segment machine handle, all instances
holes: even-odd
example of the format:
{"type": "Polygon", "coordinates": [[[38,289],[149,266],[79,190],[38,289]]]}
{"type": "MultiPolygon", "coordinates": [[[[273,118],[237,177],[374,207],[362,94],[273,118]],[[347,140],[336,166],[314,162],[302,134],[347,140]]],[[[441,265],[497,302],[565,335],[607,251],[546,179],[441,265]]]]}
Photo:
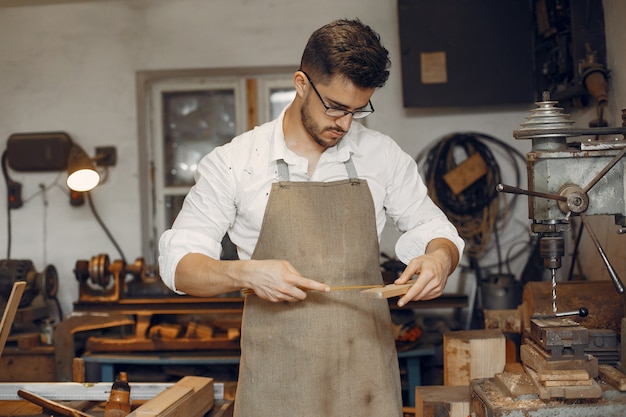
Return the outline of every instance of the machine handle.
{"type": "Polygon", "coordinates": [[[526,190],[508,185],[502,184],[498,184],[496,187],[496,191],[501,192],[538,197],[560,201],[567,202],[567,197],[565,196],[558,195],[539,192],[534,191],[526,190]]]}

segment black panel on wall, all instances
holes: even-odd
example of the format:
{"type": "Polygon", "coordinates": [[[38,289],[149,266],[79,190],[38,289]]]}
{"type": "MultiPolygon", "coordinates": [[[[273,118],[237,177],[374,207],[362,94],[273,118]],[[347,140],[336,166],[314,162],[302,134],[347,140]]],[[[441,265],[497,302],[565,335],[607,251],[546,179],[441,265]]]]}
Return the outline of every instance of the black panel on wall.
{"type": "Polygon", "coordinates": [[[403,98],[405,107],[470,106],[530,103],[536,100],[533,85],[533,18],[529,0],[398,0],[398,10],[402,64],[403,98]]]}

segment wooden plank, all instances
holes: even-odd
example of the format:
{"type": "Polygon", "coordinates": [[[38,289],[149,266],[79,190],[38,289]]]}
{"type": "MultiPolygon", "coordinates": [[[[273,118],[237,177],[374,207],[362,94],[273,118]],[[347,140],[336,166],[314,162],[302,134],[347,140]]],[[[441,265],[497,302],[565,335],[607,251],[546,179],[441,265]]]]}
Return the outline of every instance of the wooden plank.
{"type": "Polygon", "coordinates": [[[213,379],[204,377],[186,376],[181,379],[173,386],[163,391],[152,399],[143,404],[127,416],[130,417],[200,417],[205,415],[208,411],[212,409],[214,402],[214,394],[213,379]]]}
{"type": "Polygon", "coordinates": [[[361,291],[362,294],[371,298],[386,299],[406,294],[407,292],[415,282],[415,280],[411,280],[404,284],[391,284],[380,287],[366,289],[361,291]]]}
{"type": "Polygon", "coordinates": [[[589,386],[593,385],[593,380],[588,379],[586,380],[554,380],[540,381],[544,386],[549,387],[582,386],[589,386]]]}
{"type": "Polygon", "coordinates": [[[14,283],[12,289],[0,322],[0,357],[1,355],[12,326],[14,318],[26,286],[26,281],[19,281],[14,283]]]}
{"type": "Polygon", "coordinates": [[[537,375],[540,381],[544,382],[549,381],[585,381],[590,379],[589,373],[584,370],[546,370],[542,371],[538,371],[537,375]]]}
{"type": "Polygon", "coordinates": [[[164,415],[168,410],[176,408],[193,395],[193,388],[184,386],[176,385],[165,390],[160,394],[137,409],[130,415],[136,415],[136,417],[155,417],[164,415]]]}
{"type": "Polygon", "coordinates": [[[608,383],[613,386],[620,391],[626,391],[626,375],[619,370],[610,365],[604,364],[599,364],[599,374],[603,381],[608,383]]]}
{"type": "Polygon", "coordinates": [[[547,400],[559,398],[566,399],[596,399],[602,397],[602,388],[592,379],[590,379],[592,385],[584,386],[570,386],[566,385],[556,386],[545,386],[539,379],[535,371],[528,367],[525,367],[526,371],[534,383],[538,391],[540,399],[547,400]]]}

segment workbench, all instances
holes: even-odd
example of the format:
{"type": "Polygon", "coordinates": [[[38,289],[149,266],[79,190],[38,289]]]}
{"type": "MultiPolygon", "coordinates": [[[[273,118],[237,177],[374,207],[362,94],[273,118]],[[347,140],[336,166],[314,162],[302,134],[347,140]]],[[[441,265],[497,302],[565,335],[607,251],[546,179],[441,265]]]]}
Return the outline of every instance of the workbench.
{"type": "Polygon", "coordinates": [[[133,365],[145,366],[154,365],[193,365],[197,366],[216,365],[238,365],[240,360],[239,355],[207,355],[193,354],[189,355],[179,354],[163,354],[159,355],[149,354],[119,354],[97,353],[87,353],[82,356],[85,365],[87,380],[91,381],[112,382],[117,373],[115,368],[116,366],[133,365]],[[90,367],[95,368],[95,372],[91,372],[90,367]]]}

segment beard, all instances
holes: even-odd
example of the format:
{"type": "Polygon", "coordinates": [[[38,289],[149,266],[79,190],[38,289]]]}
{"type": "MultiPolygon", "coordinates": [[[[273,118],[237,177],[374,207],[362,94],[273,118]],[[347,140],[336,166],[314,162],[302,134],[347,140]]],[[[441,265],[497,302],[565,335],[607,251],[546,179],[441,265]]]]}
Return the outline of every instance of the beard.
{"type": "Polygon", "coordinates": [[[306,104],[301,107],[301,120],[305,129],[311,138],[320,146],[325,149],[335,146],[341,141],[346,132],[341,128],[334,126],[323,128],[318,125],[310,114],[309,108],[306,104]],[[331,138],[329,139],[324,138],[322,134],[327,131],[342,134],[339,138],[335,139],[331,138]]]}

